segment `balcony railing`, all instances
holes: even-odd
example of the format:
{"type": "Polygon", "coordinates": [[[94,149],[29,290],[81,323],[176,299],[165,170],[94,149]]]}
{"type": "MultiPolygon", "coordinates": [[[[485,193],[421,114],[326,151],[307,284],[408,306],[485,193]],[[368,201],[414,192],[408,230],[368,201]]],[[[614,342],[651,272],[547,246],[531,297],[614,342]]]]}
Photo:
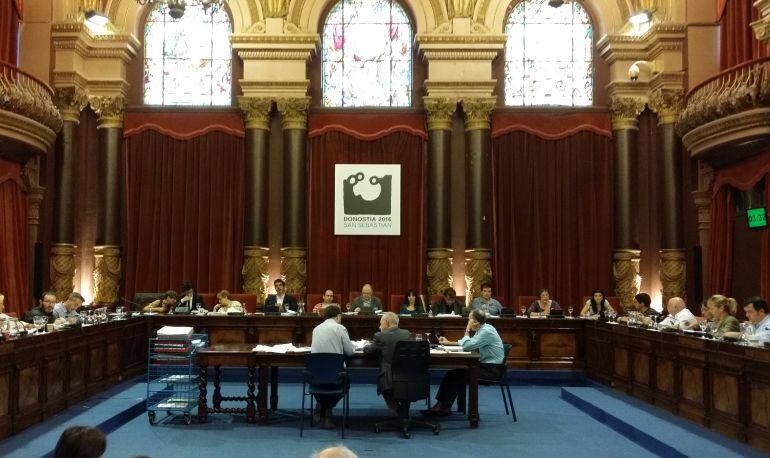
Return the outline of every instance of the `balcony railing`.
{"type": "Polygon", "coordinates": [[[0,61],[0,109],[9,111],[16,114],[30,118],[50,128],[55,132],[59,131],[62,125],[62,120],[53,100],[53,91],[48,85],[34,77],[20,70],[16,67],[8,63],[0,61]]]}
{"type": "Polygon", "coordinates": [[[677,126],[677,132],[682,136],[694,129],[717,119],[759,107],[770,107],[770,58],[762,58],[740,64],[725,70],[691,89],[686,98],[686,106],[680,116],[677,126]]]}

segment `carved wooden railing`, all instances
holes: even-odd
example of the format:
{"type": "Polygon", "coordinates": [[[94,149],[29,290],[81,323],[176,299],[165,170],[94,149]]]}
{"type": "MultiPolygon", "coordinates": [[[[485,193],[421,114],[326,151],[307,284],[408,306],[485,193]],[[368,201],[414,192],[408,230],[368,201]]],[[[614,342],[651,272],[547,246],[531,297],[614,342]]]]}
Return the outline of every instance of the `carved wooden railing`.
{"type": "Polygon", "coordinates": [[[743,63],[727,69],[691,89],[686,97],[686,107],[682,112],[677,124],[677,132],[681,136],[698,127],[720,118],[758,107],[770,107],[770,56],[743,63]]]}
{"type": "Polygon", "coordinates": [[[50,128],[55,132],[59,131],[62,125],[62,119],[54,103],[53,96],[53,90],[46,84],[33,76],[26,73],[11,64],[0,61],[0,109],[9,111],[32,119],[50,128]]]}

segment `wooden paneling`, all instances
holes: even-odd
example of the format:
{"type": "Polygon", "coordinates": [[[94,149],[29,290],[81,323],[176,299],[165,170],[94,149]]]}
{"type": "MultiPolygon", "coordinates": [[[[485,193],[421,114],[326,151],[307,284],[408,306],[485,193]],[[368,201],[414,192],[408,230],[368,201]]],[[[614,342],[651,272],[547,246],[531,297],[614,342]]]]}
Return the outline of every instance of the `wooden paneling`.
{"type": "Polygon", "coordinates": [[[540,358],[575,358],[577,347],[577,338],[575,333],[560,333],[542,332],[540,335],[540,358]]]}

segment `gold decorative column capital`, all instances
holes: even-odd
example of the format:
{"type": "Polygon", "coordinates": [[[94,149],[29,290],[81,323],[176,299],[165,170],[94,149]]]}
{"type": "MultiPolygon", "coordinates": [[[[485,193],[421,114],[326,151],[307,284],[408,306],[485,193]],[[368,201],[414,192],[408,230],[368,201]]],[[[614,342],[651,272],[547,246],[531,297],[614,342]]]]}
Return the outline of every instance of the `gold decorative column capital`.
{"type": "Polygon", "coordinates": [[[57,298],[66,298],[69,294],[73,292],[74,285],[75,265],[75,258],[76,246],[72,244],[60,243],[53,243],[50,249],[50,285],[57,298]]]}
{"type": "Polygon", "coordinates": [[[123,96],[90,96],[89,101],[92,108],[97,115],[98,119],[98,124],[97,128],[123,128],[123,117],[125,105],[125,100],[123,96]]]}
{"type": "Polygon", "coordinates": [[[272,100],[268,98],[247,97],[241,96],[238,100],[239,108],[244,112],[245,124],[246,129],[253,129],[270,130],[269,125],[270,112],[272,107],[272,100]]]}
{"type": "Polygon", "coordinates": [[[77,86],[71,86],[69,87],[57,87],[54,91],[54,102],[60,113],[64,122],[70,122],[79,123],[79,116],[81,111],[85,108],[88,103],[88,97],[84,89],[77,86]]]}
{"type": "Polygon", "coordinates": [[[242,270],[243,284],[243,288],[244,292],[257,295],[257,304],[263,304],[267,297],[269,276],[268,269],[269,257],[269,248],[256,246],[244,246],[243,250],[244,256],[244,262],[242,270]]]}
{"type": "Polygon", "coordinates": [[[658,114],[658,123],[659,125],[676,123],[680,114],[684,108],[684,98],[685,94],[683,89],[669,89],[659,88],[651,92],[648,106],[658,114]]]}
{"type": "Polygon", "coordinates": [[[428,130],[452,130],[452,118],[457,106],[457,102],[455,99],[435,97],[424,97],[424,106],[427,116],[427,122],[428,130]]]}
{"type": "Polygon", "coordinates": [[[762,42],[766,42],[770,41],[770,0],[758,0],[753,2],[753,6],[760,12],[760,18],[756,21],[750,23],[757,39],[762,42]]]}
{"type": "Polygon", "coordinates": [[[117,302],[121,275],[121,250],[119,246],[109,245],[94,246],[94,252],[95,262],[93,274],[94,295],[93,302],[97,304],[112,304],[117,302]]]}
{"type": "Polygon", "coordinates": [[[492,276],[491,265],[491,250],[485,249],[473,249],[465,251],[465,262],[466,298],[466,304],[471,304],[474,298],[479,296],[481,291],[481,285],[485,283],[491,283],[492,276]]]}
{"type": "Polygon", "coordinates": [[[628,130],[626,129],[638,130],[638,117],[644,109],[646,103],[644,99],[640,97],[612,96],[609,108],[611,113],[613,130],[628,130]]]}
{"type": "Polygon", "coordinates": [[[491,113],[497,103],[495,97],[480,97],[478,98],[470,98],[462,100],[463,109],[466,115],[465,126],[465,131],[478,130],[490,130],[491,113]]]}
{"type": "Polygon", "coordinates": [[[269,18],[280,18],[285,17],[288,11],[288,0],[260,0],[264,17],[269,18]]]}
{"type": "Polygon", "coordinates": [[[445,0],[446,2],[447,13],[450,20],[456,18],[468,18],[472,17],[477,1],[478,0],[445,0]]]}
{"type": "Polygon", "coordinates": [[[660,251],[660,276],[662,287],[661,291],[662,295],[663,304],[667,304],[668,300],[673,297],[678,297],[685,298],[686,294],[686,251],[682,249],[665,249],[660,251]]]}
{"type": "Polygon", "coordinates": [[[613,252],[613,274],[616,284],[615,289],[616,295],[620,298],[621,304],[625,309],[632,309],[634,296],[639,292],[641,283],[640,266],[641,250],[620,249],[613,252]]]}
{"type": "Polygon", "coordinates": [[[452,287],[453,283],[452,266],[453,262],[452,257],[453,253],[451,249],[442,248],[428,249],[427,254],[427,266],[428,290],[430,295],[438,294],[442,294],[445,288],[452,287]]]}
{"type": "Polygon", "coordinates": [[[279,98],[276,102],[277,107],[282,115],[282,130],[293,129],[307,130],[307,120],[310,101],[310,97],[291,97],[289,98],[279,98]]]}
{"type": "Polygon", "coordinates": [[[281,249],[281,277],[285,280],[287,293],[292,294],[301,294],[306,287],[307,273],[307,264],[306,260],[307,254],[307,250],[302,247],[285,247],[281,249]]]}

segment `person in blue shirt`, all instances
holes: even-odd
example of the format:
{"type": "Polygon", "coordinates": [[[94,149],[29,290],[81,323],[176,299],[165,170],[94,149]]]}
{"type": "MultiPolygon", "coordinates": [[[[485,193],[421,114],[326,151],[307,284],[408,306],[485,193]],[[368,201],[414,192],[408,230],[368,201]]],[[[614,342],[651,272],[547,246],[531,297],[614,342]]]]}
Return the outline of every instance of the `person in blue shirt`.
{"type": "MultiPolygon", "coordinates": [[[[439,338],[439,343],[447,345],[460,345],[464,351],[478,350],[480,355],[479,378],[496,379],[500,378],[504,370],[504,349],[502,340],[494,327],[486,322],[487,314],[480,310],[472,310],[470,314],[464,337],[456,342],[449,341],[443,336],[439,338]],[[472,338],[470,332],[474,332],[472,338]]],[[[425,415],[436,416],[445,416],[450,414],[452,406],[460,392],[466,389],[468,378],[468,370],[458,368],[446,372],[436,396],[437,403],[429,409],[421,412],[425,415]]]]}
{"type": "Polygon", "coordinates": [[[492,286],[488,282],[481,285],[481,297],[475,297],[470,308],[477,310],[481,310],[490,315],[500,316],[502,307],[501,303],[492,297],[492,286]]]}

